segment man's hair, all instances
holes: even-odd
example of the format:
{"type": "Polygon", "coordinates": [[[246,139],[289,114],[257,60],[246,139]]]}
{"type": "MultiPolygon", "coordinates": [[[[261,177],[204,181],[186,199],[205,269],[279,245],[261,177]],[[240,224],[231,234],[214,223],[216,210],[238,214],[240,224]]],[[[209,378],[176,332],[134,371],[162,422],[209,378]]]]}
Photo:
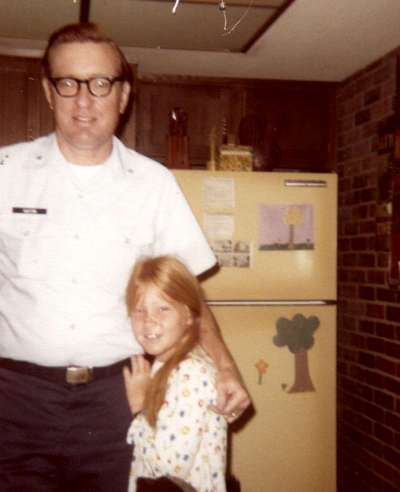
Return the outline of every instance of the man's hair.
{"type": "Polygon", "coordinates": [[[197,279],[181,261],[174,257],[166,255],[153,258],[145,258],[138,261],[133,270],[126,291],[126,304],[129,315],[149,287],[157,287],[166,299],[175,301],[186,306],[192,316],[192,323],[177,343],[173,354],[155,374],[146,393],[143,409],[147,420],[151,427],[155,428],[158,413],[164,401],[167,388],[169,373],[182,361],[186,358],[188,353],[195,347],[199,340],[200,332],[199,320],[201,313],[201,296],[200,289],[197,279]]]}
{"type": "Polygon", "coordinates": [[[99,24],[92,22],[83,22],[85,23],[70,24],[62,27],[53,33],[50,37],[42,59],[42,64],[44,71],[45,78],[51,77],[50,58],[51,51],[58,46],[71,43],[85,43],[89,42],[96,43],[106,43],[113,48],[120,62],[121,72],[118,76],[120,76],[125,80],[132,83],[132,75],[130,67],[126,59],[118,45],[112,41],[106,30],[99,24]]]}

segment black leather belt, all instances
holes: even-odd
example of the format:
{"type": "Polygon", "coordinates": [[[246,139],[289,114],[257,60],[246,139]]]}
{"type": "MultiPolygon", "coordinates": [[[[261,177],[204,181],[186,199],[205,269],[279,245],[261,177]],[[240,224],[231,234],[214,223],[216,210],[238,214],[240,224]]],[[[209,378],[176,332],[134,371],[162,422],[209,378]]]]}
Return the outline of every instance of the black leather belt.
{"type": "MultiPolygon", "coordinates": [[[[174,483],[167,477],[163,477],[156,479],[152,479],[141,477],[137,478],[137,488],[136,492],[148,492],[152,491],[157,492],[181,492],[185,489],[183,489],[174,483]]],[[[196,489],[190,489],[194,491],[196,489]]]]}
{"type": "Polygon", "coordinates": [[[130,363],[129,358],[111,365],[99,367],[81,366],[55,367],[38,365],[33,363],[4,358],[0,358],[0,367],[16,372],[48,381],[58,383],[67,383],[73,385],[86,384],[92,381],[103,379],[118,375],[122,373],[122,368],[126,365],[130,367],[130,363]]]}

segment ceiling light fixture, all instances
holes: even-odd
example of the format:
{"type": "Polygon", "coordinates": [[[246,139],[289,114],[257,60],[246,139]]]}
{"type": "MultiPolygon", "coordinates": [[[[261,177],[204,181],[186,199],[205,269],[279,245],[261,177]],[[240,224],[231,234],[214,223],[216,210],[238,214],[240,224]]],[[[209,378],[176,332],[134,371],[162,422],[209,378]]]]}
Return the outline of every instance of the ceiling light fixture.
{"type": "MultiPolygon", "coordinates": [[[[245,12],[242,16],[234,25],[230,27],[228,31],[223,34],[224,36],[230,34],[244,18],[248,12],[254,1],[255,0],[251,0],[251,1],[247,8],[245,12]]],[[[224,31],[228,30],[227,29],[227,28],[226,5],[224,0],[219,1],[219,10],[223,11],[224,17],[224,31]]],[[[178,6],[180,0],[176,0],[174,6],[171,13],[175,13],[178,6]]]]}

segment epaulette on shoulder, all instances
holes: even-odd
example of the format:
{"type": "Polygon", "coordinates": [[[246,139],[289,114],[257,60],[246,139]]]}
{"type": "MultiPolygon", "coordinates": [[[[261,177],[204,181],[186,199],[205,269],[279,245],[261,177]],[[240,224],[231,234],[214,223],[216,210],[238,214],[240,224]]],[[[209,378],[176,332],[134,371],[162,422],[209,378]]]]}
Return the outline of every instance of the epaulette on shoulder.
{"type": "Polygon", "coordinates": [[[0,153],[0,166],[4,166],[7,162],[9,158],[9,152],[5,151],[0,153]]]}
{"type": "Polygon", "coordinates": [[[42,144],[42,137],[36,140],[27,142],[22,142],[0,148],[0,166],[4,166],[13,161],[13,164],[30,162],[34,164],[41,163],[44,153],[48,148],[42,144]]]}

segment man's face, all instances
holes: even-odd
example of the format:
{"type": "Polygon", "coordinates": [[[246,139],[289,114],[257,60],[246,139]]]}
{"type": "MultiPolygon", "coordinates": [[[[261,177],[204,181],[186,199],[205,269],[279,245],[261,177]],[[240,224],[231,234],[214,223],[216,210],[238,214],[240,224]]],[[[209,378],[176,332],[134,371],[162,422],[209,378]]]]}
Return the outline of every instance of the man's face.
{"type": "MultiPolygon", "coordinates": [[[[112,144],[112,137],[118,123],[120,115],[124,112],[129,98],[130,86],[128,82],[115,82],[109,95],[105,97],[96,97],[91,94],[86,84],[81,84],[79,94],[73,97],[61,97],[49,80],[44,79],[43,83],[47,100],[55,115],[57,141],[61,151],[68,160],[79,164],[79,156],[86,154],[96,155],[99,163],[106,159],[111,152],[112,144]]],[[[50,53],[51,78],[59,78],[68,77],[85,80],[98,76],[103,77],[120,77],[120,64],[116,53],[111,46],[106,43],[79,42],[56,46],[50,53]]]]}

